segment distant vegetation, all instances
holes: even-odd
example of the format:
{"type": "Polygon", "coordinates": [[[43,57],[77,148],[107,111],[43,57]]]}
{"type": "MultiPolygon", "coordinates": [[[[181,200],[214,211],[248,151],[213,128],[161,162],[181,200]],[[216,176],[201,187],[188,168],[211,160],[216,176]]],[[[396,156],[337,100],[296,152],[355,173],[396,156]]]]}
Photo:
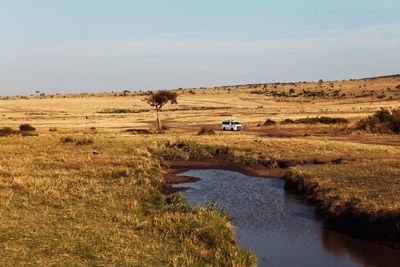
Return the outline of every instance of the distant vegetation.
{"type": "Polygon", "coordinates": [[[277,124],[277,122],[271,119],[267,119],[264,123],[263,125],[266,126],[272,126],[277,124]]]}
{"type": "Polygon", "coordinates": [[[31,131],[35,131],[36,129],[32,126],[29,124],[21,124],[19,127],[20,131],[30,132],[31,131]]]}
{"type": "Polygon", "coordinates": [[[269,91],[264,89],[265,90],[256,90],[250,91],[250,94],[259,94],[268,96],[279,97],[298,97],[311,98],[320,97],[320,98],[329,96],[336,97],[345,96],[345,94],[341,94],[341,90],[332,90],[328,91],[318,90],[310,90],[304,89],[300,92],[296,94],[296,90],[292,88],[287,91],[285,90],[282,91],[276,90],[269,91]]]}
{"type": "Polygon", "coordinates": [[[359,121],[357,125],[357,129],[374,133],[393,133],[400,134],[400,109],[391,110],[389,109],[383,108],[378,111],[373,115],[359,121]]]}
{"type": "Polygon", "coordinates": [[[215,133],[215,131],[213,129],[205,127],[203,127],[199,130],[198,135],[214,135],[215,133]]]}
{"type": "Polygon", "coordinates": [[[154,130],[148,129],[138,129],[130,128],[132,129],[128,129],[124,131],[132,134],[154,134],[155,132],[154,130]]]}
{"type": "Polygon", "coordinates": [[[89,145],[94,143],[93,139],[90,137],[80,137],[76,138],[72,136],[64,136],[66,137],[61,137],[60,140],[63,143],[74,143],[76,145],[89,145]]]}
{"type": "Polygon", "coordinates": [[[9,127],[4,127],[0,129],[0,137],[10,136],[15,134],[18,132],[9,127]]]}
{"type": "Polygon", "coordinates": [[[109,114],[118,113],[139,113],[148,112],[151,110],[147,109],[137,109],[139,110],[132,109],[114,108],[109,108],[96,112],[99,113],[109,114]]]}
{"type": "Polygon", "coordinates": [[[322,116],[320,117],[311,117],[303,118],[295,120],[290,119],[286,119],[280,123],[283,124],[319,124],[317,123],[324,124],[346,124],[350,121],[344,118],[336,117],[328,117],[322,116]]]}
{"type": "MultiPolygon", "coordinates": [[[[149,112],[152,110],[148,109],[135,109],[115,108],[108,108],[99,111],[96,113],[105,114],[109,114],[130,113],[142,113],[149,112]]],[[[202,106],[193,106],[195,107],[190,107],[178,108],[168,109],[169,112],[186,111],[199,111],[216,110],[220,110],[233,109],[230,107],[222,107],[202,106]]]]}
{"type": "Polygon", "coordinates": [[[29,124],[22,124],[19,126],[19,130],[15,130],[10,127],[6,127],[0,128],[0,137],[5,137],[19,134],[23,136],[36,136],[39,134],[34,133],[36,130],[36,128],[35,128],[29,124]]]}

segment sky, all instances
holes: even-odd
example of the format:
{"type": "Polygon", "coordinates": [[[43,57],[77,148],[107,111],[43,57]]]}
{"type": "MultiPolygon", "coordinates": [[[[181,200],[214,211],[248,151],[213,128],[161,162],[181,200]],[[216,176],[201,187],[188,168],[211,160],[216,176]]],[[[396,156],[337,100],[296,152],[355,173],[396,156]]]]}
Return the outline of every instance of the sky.
{"type": "Polygon", "coordinates": [[[392,0],[195,0],[0,0],[0,95],[28,95],[38,91],[45,93],[70,93],[160,89],[293,81],[337,80],[395,74],[400,73],[400,0],[392,0]]]}

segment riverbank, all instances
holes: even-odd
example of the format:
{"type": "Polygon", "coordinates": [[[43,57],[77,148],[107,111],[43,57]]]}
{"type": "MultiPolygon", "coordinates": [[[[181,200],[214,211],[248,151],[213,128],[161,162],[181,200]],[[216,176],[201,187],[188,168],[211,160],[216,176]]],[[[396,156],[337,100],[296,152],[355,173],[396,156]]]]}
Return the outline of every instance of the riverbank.
{"type": "MultiPolygon", "coordinates": [[[[169,194],[174,193],[188,189],[188,187],[168,186],[174,184],[196,182],[199,178],[177,175],[183,172],[196,169],[214,169],[234,171],[253,176],[280,179],[285,179],[285,189],[297,194],[303,195],[308,199],[312,201],[319,212],[323,215],[326,225],[336,230],[357,238],[373,241],[377,241],[386,246],[396,249],[400,249],[400,244],[399,239],[400,235],[398,226],[400,219],[399,213],[389,211],[381,209],[371,212],[372,208],[367,206],[371,211],[363,210],[354,205],[361,202],[354,193],[351,198],[344,195],[332,195],[333,188],[327,188],[327,178],[316,183],[305,175],[301,174],[301,169],[311,169],[316,168],[327,172],[340,169],[340,168],[352,170],[353,176],[347,176],[349,179],[354,178],[356,173],[348,164],[344,166],[331,164],[329,165],[303,165],[288,169],[277,168],[271,169],[267,168],[260,164],[256,164],[252,166],[240,165],[234,163],[223,157],[218,157],[214,158],[181,160],[170,160],[166,162],[169,167],[164,179],[166,186],[163,187],[164,193],[169,194]],[[333,200],[337,201],[334,205],[333,200]]],[[[357,190],[353,187],[339,187],[340,192],[352,192],[352,190],[357,190]]],[[[375,167],[375,172],[379,171],[375,167]]]]}
{"type": "MultiPolygon", "coordinates": [[[[315,175],[315,173],[309,172],[300,168],[294,168],[285,175],[286,184],[285,189],[304,196],[308,199],[313,202],[318,211],[323,215],[325,223],[337,231],[345,233],[354,237],[377,242],[389,247],[400,250],[400,212],[392,207],[386,202],[384,207],[382,202],[372,205],[373,199],[363,197],[364,192],[359,191],[354,193],[355,188],[350,186],[343,187],[343,184],[352,178],[354,183],[354,176],[343,180],[336,181],[336,183],[315,175]]],[[[368,178],[364,176],[360,178],[365,186],[372,186],[368,178]]],[[[387,178],[396,184],[399,177],[390,176],[387,178]]],[[[384,188],[377,188],[375,180],[373,190],[376,192],[384,188]]],[[[336,176],[331,176],[330,179],[340,178],[336,176]]],[[[381,179],[382,186],[387,182],[381,179]]],[[[380,198],[383,197],[384,192],[380,192],[380,198]]],[[[390,195],[390,192],[385,193],[390,195]]]]}
{"type": "Polygon", "coordinates": [[[284,188],[284,180],[250,176],[237,172],[214,169],[207,169],[203,170],[191,170],[182,174],[202,178],[193,185],[188,185],[192,189],[181,192],[192,206],[216,203],[224,209],[232,219],[239,245],[251,249],[257,257],[259,266],[374,266],[397,267],[400,260],[400,252],[380,245],[376,243],[353,238],[347,235],[341,234],[326,226],[314,208],[305,198],[287,192],[284,188]]]}

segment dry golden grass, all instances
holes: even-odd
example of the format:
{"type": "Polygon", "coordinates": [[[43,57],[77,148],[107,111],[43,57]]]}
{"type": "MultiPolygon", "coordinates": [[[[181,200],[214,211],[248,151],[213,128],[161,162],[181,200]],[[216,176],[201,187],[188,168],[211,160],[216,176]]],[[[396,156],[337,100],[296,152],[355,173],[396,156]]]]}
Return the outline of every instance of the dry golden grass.
{"type": "Polygon", "coordinates": [[[358,209],[371,212],[399,212],[400,158],[399,136],[370,134],[354,132],[352,128],[357,120],[371,114],[382,107],[400,107],[400,90],[395,88],[400,84],[400,76],[375,79],[341,82],[255,85],[209,89],[191,89],[179,90],[178,105],[166,107],[162,114],[163,123],[171,128],[165,135],[131,133],[155,127],[155,113],[144,101],[146,94],[132,93],[125,96],[111,94],[54,96],[21,98],[13,97],[0,99],[0,127],[12,127],[15,131],[21,123],[28,123],[35,127],[39,136],[22,136],[0,137],[0,265],[154,265],[200,265],[205,264],[241,266],[254,263],[255,259],[249,252],[237,248],[229,220],[216,210],[192,209],[181,199],[163,196],[160,192],[162,179],[160,154],[181,158],[213,156],[218,148],[229,148],[224,156],[238,164],[266,164],[270,167],[277,167],[273,163],[301,164],[294,171],[306,182],[330,190],[326,197],[327,208],[335,209],[350,199],[358,209]],[[296,125],[256,126],[269,118],[279,122],[287,118],[295,119],[321,116],[342,117],[352,121],[349,125],[296,125]],[[244,124],[245,130],[239,133],[217,131],[214,135],[197,135],[202,126],[218,130],[221,119],[236,118],[244,124]],[[326,91],[325,96],[307,97],[303,94],[297,97],[274,96],[267,92],[288,93],[291,88],[299,95],[304,90],[313,92],[326,91]],[[105,109],[128,109],[138,113],[99,113],[105,109]],[[185,149],[170,148],[179,141],[188,145],[185,149]],[[61,141],[67,136],[73,137],[71,142],[61,141]]]}
{"type": "MultiPolygon", "coordinates": [[[[317,116],[343,117],[354,121],[371,114],[381,107],[400,107],[400,89],[395,89],[400,83],[400,76],[385,78],[340,82],[285,84],[277,84],[242,86],[234,86],[211,89],[183,89],[177,91],[179,95],[178,100],[179,104],[166,106],[162,116],[164,123],[177,131],[197,131],[203,126],[211,126],[218,127],[221,120],[229,118],[239,119],[250,130],[265,130],[253,127],[269,118],[279,121],[289,118],[294,119],[317,116]],[[302,95],[298,97],[274,97],[265,93],[276,91],[288,92],[293,87],[298,95],[304,91],[324,91],[327,95],[320,97],[306,97],[302,95]],[[331,94],[336,90],[340,90],[339,97],[331,94]],[[377,98],[384,93],[386,98],[377,98]],[[256,90],[264,94],[253,94],[256,90]]],[[[4,125],[17,127],[22,122],[30,123],[39,129],[47,129],[51,127],[56,127],[62,130],[78,129],[94,127],[102,131],[113,132],[128,128],[141,128],[150,127],[154,122],[155,114],[144,100],[147,96],[142,93],[132,93],[125,96],[111,94],[61,95],[41,97],[37,96],[26,98],[13,97],[6,100],[0,100],[0,125],[4,125]],[[114,114],[98,113],[107,109],[122,109],[144,111],[137,113],[118,113],[114,114]]]]}
{"type": "Polygon", "coordinates": [[[167,197],[160,194],[161,178],[161,169],[158,161],[147,149],[157,149],[157,145],[150,141],[142,140],[99,137],[94,138],[94,144],[82,145],[61,142],[57,136],[44,135],[39,137],[9,137],[0,139],[1,154],[0,159],[0,248],[0,264],[12,266],[22,265],[108,265],[129,266],[136,265],[145,266],[166,265],[189,266],[196,264],[222,265],[228,263],[238,266],[253,265],[256,259],[246,251],[237,249],[230,222],[216,210],[207,210],[203,208],[192,209],[179,197],[167,197]]]}

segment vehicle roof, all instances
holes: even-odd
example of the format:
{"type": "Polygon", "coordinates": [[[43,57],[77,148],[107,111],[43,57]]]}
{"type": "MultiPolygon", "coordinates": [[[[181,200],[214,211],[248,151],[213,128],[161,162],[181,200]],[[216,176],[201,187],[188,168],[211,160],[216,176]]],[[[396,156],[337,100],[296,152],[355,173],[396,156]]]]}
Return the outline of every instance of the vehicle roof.
{"type": "Polygon", "coordinates": [[[239,121],[233,120],[225,120],[221,122],[236,122],[241,123],[239,121]]]}

